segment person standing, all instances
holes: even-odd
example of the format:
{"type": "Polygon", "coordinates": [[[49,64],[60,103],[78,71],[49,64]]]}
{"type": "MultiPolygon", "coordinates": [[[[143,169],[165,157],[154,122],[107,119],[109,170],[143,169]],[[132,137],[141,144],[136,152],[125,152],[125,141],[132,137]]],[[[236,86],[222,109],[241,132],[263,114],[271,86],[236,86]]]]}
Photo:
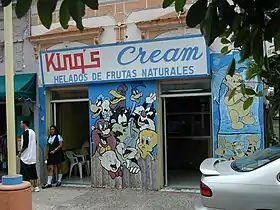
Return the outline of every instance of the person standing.
{"type": "Polygon", "coordinates": [[[56,188],[57,187],[61,186],[62,174],[63,170],[62,169],[62,163],[65,161],[63,152],[62,147],[63,138],[62,137],[59,133],[56,126],[52,125],[51,127],[50,125],[50,134],[47,141],[48,143],[48,150],[47,154],[48,154],[47,160],[48,172],[48,176],[47,183],[41,187],[44,189],[53,187],[52,186],[52,181],[54,169],[54,167],[57,167],[57,171],[58,179],[56,184],[56,188]]]}
{"type": "Polygon", "coordinates": [[[19,153],[20,161],[20,173],[23,177],[23,180],[31,182],[32,185],[35,192],[39,192],[40,190],[38,186],[38,179],[36,167],[37,156],[36,151],[37,144],[35,132],[31,129],[29,127],[29,123],[30,122],[22,120],[24,121],[21,121],[21,127],[24,131],[21,137],[21,149],[19,153]]]}

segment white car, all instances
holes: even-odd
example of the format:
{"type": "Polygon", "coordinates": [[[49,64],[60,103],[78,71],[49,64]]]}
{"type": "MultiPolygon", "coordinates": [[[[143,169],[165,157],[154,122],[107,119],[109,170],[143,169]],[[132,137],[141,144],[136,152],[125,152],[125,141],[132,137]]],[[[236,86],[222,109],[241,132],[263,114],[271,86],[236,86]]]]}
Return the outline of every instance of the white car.
{"type": "Polygon", "coordinates": [[[280,144],[257,152],[247,157],[244,157],[235,161],[226,161],[225,159],[217,158],[209,158],[203,161],[200,168],[202,175],[200,187],[201,199],[195,206],[195,210],[280,210],[280,144]]]}

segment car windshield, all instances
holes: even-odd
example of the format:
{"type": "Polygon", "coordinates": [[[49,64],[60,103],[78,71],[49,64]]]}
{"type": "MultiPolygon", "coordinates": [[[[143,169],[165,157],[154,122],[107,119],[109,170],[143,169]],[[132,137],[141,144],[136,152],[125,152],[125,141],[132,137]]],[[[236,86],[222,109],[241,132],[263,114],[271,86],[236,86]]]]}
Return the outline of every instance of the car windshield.
{"type": "Polygon", "coordinates": [[[244,157],[238,160],[232,162],[231,165],[232,169],[239,172],[248,172],[254,170],[263,166],[279,158],[280,158],[280,145],[276,145],[276,146],[271,147],[257,152],[247,157],[244,157]]]}

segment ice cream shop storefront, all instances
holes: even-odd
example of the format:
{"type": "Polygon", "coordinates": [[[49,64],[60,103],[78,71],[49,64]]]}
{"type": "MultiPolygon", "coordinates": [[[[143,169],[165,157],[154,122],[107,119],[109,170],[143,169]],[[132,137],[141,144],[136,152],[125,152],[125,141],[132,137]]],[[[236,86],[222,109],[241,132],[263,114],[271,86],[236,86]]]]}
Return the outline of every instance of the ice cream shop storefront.
{"type": "MultiPolygon", "coordinates": [[[[40,52],[41,86],[39,90],[39,139],[41,148],[45,148],[48,128],[51,124],[56,125],[63,138],[63,147],[66,161],[63,165],[64,177],[63,184],[88,185],[97,187],[159,189],[165,186],[170,187],[198,187],[199,174],[198,169],[199,163],[205,158],[219,155],[224,157],[235,158],[235,148],[228,145],[241,145],[243,153],[251,146],[262,147],[262,143],[259,139],[263,133],[261,129],[262,119],[261,99],[255,99],[248,113],[237,112],[234,116],[229,110],[235,110],[233,106],[229,107],[225,104],[227,92],[232,86],[224,82],[226,75],[225,65],[231,60],[226,56],[210,55],[202,36],[198,35],[179,37],[101,45],[76,47],[40,52]],[[225,130],[223,125],[229,124],[231,133],[220,133],[225,130]],[[243,139],[234,141],[235,137],[247,132],[243,139]],[[210,77],[210,65],[214,76],[210,77]]],[[[252,88],[256,88],[259,84],[252,82],[252,88]]],[[[242,77],[242,68],[238,77],[242,77]]],[[[228,81],[237,77],[233,75],[228,81]]]]}

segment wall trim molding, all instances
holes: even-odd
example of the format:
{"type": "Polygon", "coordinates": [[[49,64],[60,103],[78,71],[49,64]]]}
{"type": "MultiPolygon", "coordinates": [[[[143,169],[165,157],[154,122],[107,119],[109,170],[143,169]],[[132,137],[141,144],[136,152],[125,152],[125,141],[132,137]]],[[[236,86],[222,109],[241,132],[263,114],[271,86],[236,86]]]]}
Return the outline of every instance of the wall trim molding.
{"type": "Polygon", "coordinates": [[[29,37],[29,41],[33,44],[54,44],[59,43],[63,40],[64,41],[78,41],[88,39],[93,39],[95,44],[99,44],[100,37],[105,28],[101,27],[91,28],[86,28],[81,32],[75,27],[77,26],[68,26],[70,27],[66,30],[62,29],[61,27],[41,35],[31,36],[29,37]]]}
{"type": "MultiPolygon", "coordinates": [[[[141,32],[141,37],[142,39],[155,38],[156,36],[169,31],[178,30],[178,28],[184,27],[188,28],[188,26],[186,24],[186,16],[184,15],[178,15],[180,16],[167,17],[163,17],[156,19],[147,21],[143,21],[136,23],[136,24],[138,28],[141,32]],[[149,37],[148,34],[152,34],[150,33],[155,34],[151,37],[149,37]]],[[[199,26],[195,27],[199,29],[199,26]]]]}

